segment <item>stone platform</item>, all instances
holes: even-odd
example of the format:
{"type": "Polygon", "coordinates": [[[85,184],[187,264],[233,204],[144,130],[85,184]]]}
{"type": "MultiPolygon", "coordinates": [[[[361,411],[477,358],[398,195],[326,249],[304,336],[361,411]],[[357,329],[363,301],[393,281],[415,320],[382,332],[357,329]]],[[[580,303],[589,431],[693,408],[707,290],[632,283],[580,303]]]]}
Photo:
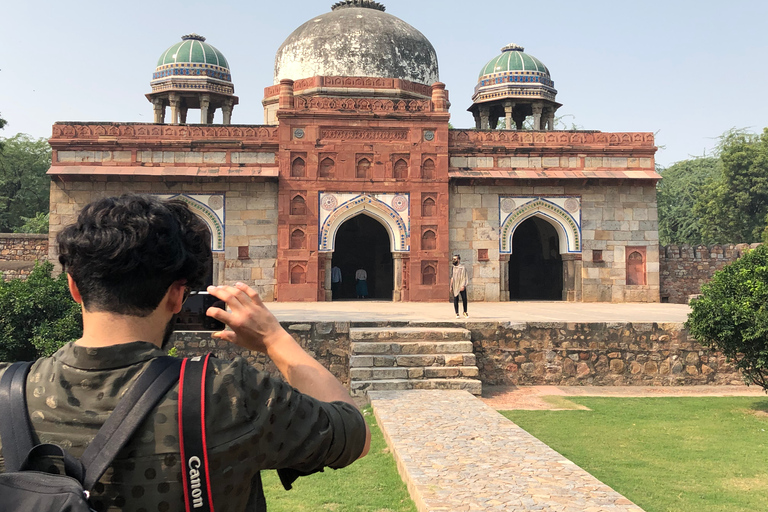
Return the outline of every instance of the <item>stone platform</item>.
{"type": "Polygon", "coordinates": [[[546,301],[504,302],[478,302],[469,304],[469,318],[456,319],[452,302],[421,303],[368,300],[351,300],[328,302],[271,302],[266,304],[281,322],[420,322],[451,322],[461,325],[467,322],[534,322],[623,323],[632,322],[655,323],[680,323],[685,321],[690,310],[688,305],[652,303],[581,303],[546,301]]]}
{"type": "Polygon", "coordinates": [[[419,512],[499,511],[592,512],[643,512],[639,507],[465,391],[381,391],[369,393],[375,415],[419,512]]]}

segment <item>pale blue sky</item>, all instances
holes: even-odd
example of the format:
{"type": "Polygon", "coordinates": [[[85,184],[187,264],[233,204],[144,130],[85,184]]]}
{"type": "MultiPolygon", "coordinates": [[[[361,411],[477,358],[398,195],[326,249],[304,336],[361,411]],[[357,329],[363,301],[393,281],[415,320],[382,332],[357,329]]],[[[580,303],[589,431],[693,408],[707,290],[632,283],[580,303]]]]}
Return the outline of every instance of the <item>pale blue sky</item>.
{"type": "MultiPolygon", "coordinates": [[[[480,68],[510,41],[521,45],[547,65],[552,74],[564,114],[585,130],[658,132],[657,143],[666,146],[656,157],[662,166],[710,150],[722,132],[734,126],[759,131],[768,124],[768,106],[764,98],[768,87],[768,40],[765,27],[768,5],[764,0],[698,0],[594,1],[552,0],[545,2],[426,0],[383,0],[388,12],[413,25],[428,37],[438,52],[441,79],[450,91],[452,123],[457,128],[474,126],[467,111],[480,68]]],[[[329,11],[334,0],[295,0],[280,2],[226,0],[217,2],[156,0],[112,1],[9,1],[3,5],[0,38],[0,113],[10,123],[1,134],[7,137],[19,132],[47,138],[55,121],[152,121],[152,107],[145,97],[158,56],[184,34],[196,31],[227,56],[240,103],[234,110],[234,124],[263,124],[262,88],[271,85],[275,52],[284,39],[297,27],[314,16],[329,11]]]]}

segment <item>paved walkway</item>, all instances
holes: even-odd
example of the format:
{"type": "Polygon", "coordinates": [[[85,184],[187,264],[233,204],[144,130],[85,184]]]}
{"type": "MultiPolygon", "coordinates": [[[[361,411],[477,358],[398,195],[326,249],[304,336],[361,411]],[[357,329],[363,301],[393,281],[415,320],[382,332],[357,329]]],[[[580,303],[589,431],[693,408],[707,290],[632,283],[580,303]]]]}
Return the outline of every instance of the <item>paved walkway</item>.
{"type": "Polygon", "coordinates": [[[266,305],[281,321],[293,322],[372,321],[434,322],[453,322],[457,323],[497,321],[520,322],[643,322],[648,323],[685,322],[690,309],[687,305],[674,304],[602,303],[576,303],[537,301],[515,302],[486,302],[469,304],[470,319],[455,319],[452,302],[431,303],[413,303],[367,300],[347,301],[299,303],[273,302],[266,305]]]}
{"type": "Polygon", "coordinates": [[[419,512],[502,511],[587,512],[643,512],[640,508],[577,466],[465,391],[401,391],[369,393],[376,417],[419,512]]]}

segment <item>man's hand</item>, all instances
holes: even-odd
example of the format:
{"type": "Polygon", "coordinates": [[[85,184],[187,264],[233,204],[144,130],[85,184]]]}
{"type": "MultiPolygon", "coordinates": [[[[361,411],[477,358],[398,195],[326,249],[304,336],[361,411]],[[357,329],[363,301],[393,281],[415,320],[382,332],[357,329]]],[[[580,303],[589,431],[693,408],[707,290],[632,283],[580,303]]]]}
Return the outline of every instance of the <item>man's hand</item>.
{"type": "Polygon", "coordinates": [[[275,317],[264,305],[256,291],[242,283],[238,283],[234,286],[210,286],[207,290],[210,294],[225,302],[229,310],[213,307],[209,308],[205,314],[227,325],[232,329],[213,333],[213,337],[231,342],[249,350],[267,353],[271,345],[278,341],[285,332],[275,317]]]}
{"type": "MultiPolygon", "coordinates": [[[[356,405],[344,387],[329,371],[313,358],[307,354],[288,332],[284,330],[272,313],[266,308],[255,291],[243,283],[238,283],[234,286],[210,286],[207,292],[228,304],[229,311],[212,307],[207,310],[207,315],[228,325],[232,330],[214,332],[213,337],[229,341],[249,350],[267,354],[288,383],[303,393],[325,402],[341,401],[356,405]]],[[[370,445],[370,431],[366,423],[366,443],[361,457],[367,453],[370,445]]]]}

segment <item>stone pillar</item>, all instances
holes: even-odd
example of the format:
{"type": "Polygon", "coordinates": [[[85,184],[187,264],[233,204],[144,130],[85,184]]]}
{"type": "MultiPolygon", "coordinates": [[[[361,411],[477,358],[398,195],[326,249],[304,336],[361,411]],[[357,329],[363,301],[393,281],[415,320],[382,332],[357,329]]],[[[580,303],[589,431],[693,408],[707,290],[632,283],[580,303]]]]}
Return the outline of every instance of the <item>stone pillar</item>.
{"type": "Polygon", "coordinates": [[[445,89],[446,87],[444,83],[439,82],[435,82],[432,86],[432,98],[433,108],[435,112],[444,112],[448,111],[448,107],[447,94],[445,89]]]}
{"type": "Polygon", "coordinates": [[[153,98],[154,118],[154,123],[159,124],[163,124],[165,121],[165,109],[164,100],[161,98],[153,98]]]}
{"type": "Polygon", "coordinates": [[[200,124],[211,124],[208,122],[209,116],[208,112],[210,105],[210,94],[202,94],[200,97],[200,101],[201,117],[200,124]]]}
{"type": "Polygon", "coordinates": [[[544,120],[544,124],[543,129],[548,130],[554,130],[555,109],[551,107],[545,107],[543,111],[544,120]]]}
{"type": "Polygon", "coordinates": [[[228,99],[224,101],[222,106],[223,122],[224,125],[231,125],[231,118],[234,105],[234,100],[228,99]]]}
{"type": "Polygon", "coordinates": [[[563,270],[563,285],[562,300],[570,302],[581,302],[582,280],[582,258],[581,254],[562,254],[563,270]]]}
{"type": "Polygon", "coordinates": [[[509,282],[509,268],[510,254],[499,254],[500,293],[499,300],[503,302],[506,301],[510,301],[509,282]]]}
{"type": "Polygon", "coordinates": [[[481,125],[481,129],[487,130],[490,129],[490,106],[481,106],[479,110],[480,111],[481,125]]]}
{"type": "Polygon", "coordinates": [[[332,293],[332,260],[333,252],[319,254],[324,255],[324,261],[321,260],[325,268],[323,288],[324,292],[324,299],[326,302],[330,302],[333,300],[332,293]]]}
{"type": "Polygon", "coordinates": [[[181,106],[179,111],[180,117],[180,124],[186,124],[187,120],[188,107],[186,105],[182,106],[181,106]]]}
{"type": "Polygon", "coordinates": [[[481,119],[479,111],[476,111],[472,113],[475,121],[476,127],[476,129],[480,130],[482,126],[481,121],[481,119]]]}
{"type": "Polygon", "coordinates": [[[400,252],[392,252],[393,262],[393,302],[399,302],[403,300],[403,274],[404,258],[408,255],[400,252]]]}
{"type": "Polygon", "coordinates": [[[169,101],[171,109],[171,124],[179,124],[179,117],[181,100],[178,94],[172,93],[169,96],[169,101]]]}
{"type": "Polygon", "coordinates": [[[512,117],[515,103],[510,101],[504,101],[505,117],[505,130],[512,130],[513,117],[512,117]]]}
{"type": "Polygon", "coordinates": [[[216,108],[214,107],[209,107],[209,110],[207,114],[207,124],[213,124],[216,108]]]}
{"type": "Polygon", "coordinates": [[[222,285],[224,284],[225,266],[225,255],[222,251],[218,253],[213,253],[213,267],[212,284],[215,286],[222,285]]]}
{"type": "Polygon", "coordinates": [[[284,79],[280,81],[280,85],[278,107],[280,109],[288,109],[290,110],[294,108],[294,81],[289,79],[284,79]]]}
{"type": "Polygon", "coordinates": [[[543,106],[540,104],[533,104],[532,109],[534,120],[533,130],[541,130],[542,128],[541,120],[542,118],[543,106]]]}

